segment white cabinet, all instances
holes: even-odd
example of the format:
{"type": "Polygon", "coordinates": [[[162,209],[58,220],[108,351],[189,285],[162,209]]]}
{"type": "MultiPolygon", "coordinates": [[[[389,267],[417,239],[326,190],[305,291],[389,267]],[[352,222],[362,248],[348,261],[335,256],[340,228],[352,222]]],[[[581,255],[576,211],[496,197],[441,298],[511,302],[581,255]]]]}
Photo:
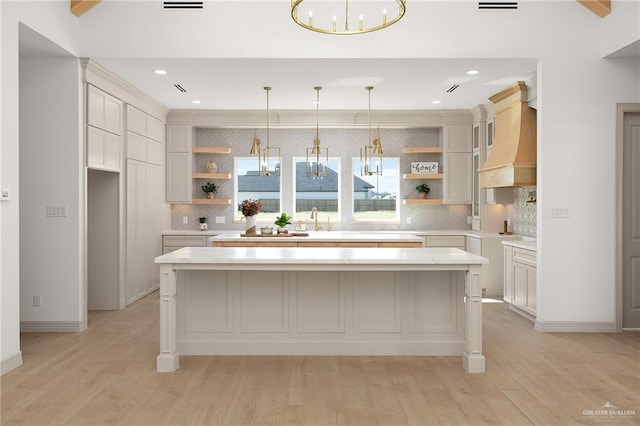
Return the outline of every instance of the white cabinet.
{"type": "Polygon", "coordinates": [[[127,105],[127,130],[138,134],[159,142],[165,142],[165,130],[164,125],[161,121],[150,115],[130,105],[127,105]]]}
{"type": "Polygon", "coordinates": [[[444,182],[444,204],[472,204],[472,153],[455,153],[444,153],[444,160],[445,173],[444,182]]]}
{"type": "Polygon", "coordinates": [[[504,253],[505,266],[504,271],[504,300],[511,304],[511,309],[531,319],[535,318],[537,309],[537,274],[536,251],[516,247],[504,246],[504,253]]]}
{"type": "Polygon", "coordinates": [[[163,235],[163,254],[165,254],[179,249],[185,247],[206,247],[208,238],[212,235],[204,235],[200,236],[190,235],[163,235]]]}
{"type": "Polygon", "coordinates": [[[87,123],[91,126],[96,127],[117,135],[122,135],[122,101],[91,85],[87,85],[87,102],[88,106],[87,117],[87,123]]]}
{"type": "Polygon", "coordinates": [[[127,144],[126,157],[132,159],[158,165],[163,165],[165,156],[164,149],[164,127],[161,121],[134,107],[127,105],[127,144]]]}
{"type": "Polygon", "coordinates": [[[168,203],[191,203],[192,197],[192,158],[193,130],[191,126],[185,125],[167,125],[167,142],[166,199],[168,203]]]}
{"type": "Polygon", "coordinates": [[[489,263],[482,265],[481,280],[481,287],[485,296],[504,297],[504,273],[503,268],[504,255],[503,251],[502,240],[508,237],[502,236],[485,235],[479,236],[467,236],[466,241],[467,245],[466,250],[489,259],[489,263]]]}
{"type": "Polygon", "coordinates": [[[444,146],[445,152],[449,152],[468,153],[472,152],[472,134],[471,136],[472,128],[470,124],[460,124],[458,125],[446,125],[444,128],[444,146]]]}
{"type": "Polygon", "coordinates": [[[162,253],[162,224],[160,211],[163,203],[162,178],[163,172],[162,167],[134,160],[127,160],[127,179],[126,210],[127,221],[126,240],[127,259],[126,264],[126,299],[129,304],[158,288],[159,270],[153,259],[162,253]]]}
{"type": "Polygon", "coordinates": [[[94,169],[117,172],[121,171],[121,136],[113,134],[98,128],[91,126],[87,126],[87,167],[94,169]]]}
{"type": "Polygon", "coordinates": [[[425,247],[448,247],[457,248],[465,250],[465,235],[426,235],[425,247]]]}

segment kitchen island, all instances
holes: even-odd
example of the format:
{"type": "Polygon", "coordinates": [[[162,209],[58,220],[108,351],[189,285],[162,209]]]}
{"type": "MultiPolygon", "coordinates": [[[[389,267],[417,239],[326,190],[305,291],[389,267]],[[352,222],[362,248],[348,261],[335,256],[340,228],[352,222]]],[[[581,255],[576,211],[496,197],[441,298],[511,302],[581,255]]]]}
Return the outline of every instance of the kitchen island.
{"type": "Polygon", "coordinates": [[[470,372],[484,372],[485,365],[482,353],[482,303],[480,283],[481,266],[488,259],[454,248],[367,248],[321,247],[317,248],[269,247],[187,247],[158,257],[155,261],[160,265],[160,353],[157,358],[157,371],[172,372],[178,368],[180,355],[461,355],[464,369],[470,372]]]}
{"type": "Polygon", "coordinates": [[[424,239],[415,235],[404,233],[379,233],[320,231],[310,231],[308,232],[281,234],[258,234],[254,236],[249,236],[238,233],[225,233],[209,238],[210,245],[216,247],[414,247],[424,247],[424,239]]]}

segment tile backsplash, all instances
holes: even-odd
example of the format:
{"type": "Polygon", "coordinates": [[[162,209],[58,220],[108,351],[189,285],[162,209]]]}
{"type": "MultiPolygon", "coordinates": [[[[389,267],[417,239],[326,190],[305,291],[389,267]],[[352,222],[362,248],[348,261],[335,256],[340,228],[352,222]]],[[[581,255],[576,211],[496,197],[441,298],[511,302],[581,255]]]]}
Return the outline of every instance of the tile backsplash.
{"type": "Polygon", "coordinates": [[[526,186],[524,187],[518,187],[514,188],[514,232],[524,236],[536,238],[537,236],[537,224],[536,203],[528,203],[530,192],[535,200],[537,196],[536,186],[526,186]]]}
{"type": "MultiPolygon", "coordinates": [[[[349,179],[341,179],[342,221],[332,225],[335,230],[373,229],[377,230],[470,229],[467,219],[471,214],[471,205],[400,205],[400,223],[374,225],[353,223],[350,218],[350,201],[351,183],[349,179]]],[[[411,161],[438,161],[441,171],[443,166],[441,155],[434,154],[416,155],[402,155],[402,148],[406,146],[441,146],[441,128],[418,128],[414,129],[379,129],[385,157],[396,157],[400,159],[400,174],[409,173],[411,161]]],[[[280,146],[282,153],[282,190],[284,211],[292,211],[293,179],[292,171],[293,157],[304,156],[305,148],[311,144],[315,136],[315,129],[276,129],[270,131],[271,146],[280,146]]],[[[171,229],[181,230],[198,229],[197,217],[208,216],[209,230],[243,230],[244,223],[233,223],[234,205],[171,205],[171,229]],[[224,217],[225,224],[215,224],[215,217],[224,217]],[[183,217],[187,217],[188,224],[183,224],[183,217]]],[[[232,155],[216,155],[211,158],[216,164],[219,172],[233,172],[234,156],[248,157],[254,134],[254,129],[197,129],[196,134],[196,146],[231,146],[232,155]]],[[[330,157],[341,157],[343,173],[350,172],[352,157],[359,157],[359,148],[367,141],[367,129],[320,129],[321,146],[328,148],[330,157]]],[[[415,187],[417,181],[400,179],[399,198],[416,198],[415,187]]],[[[234,180],[220,181],[219,197],[233,198],[234,180]]],[[[428,181],[431,188],[430,198],[442,198],[442,181],[428,181]]],[[[202,171],[209,160],[208,155],[198,155],[193,170],[202,171]]],[[[198,185],[194,185],[194,196],[198,198],[204,197],[198,185]]],[[[264,130],[258,130],[257,137],[266,141],[264,130]]]]}

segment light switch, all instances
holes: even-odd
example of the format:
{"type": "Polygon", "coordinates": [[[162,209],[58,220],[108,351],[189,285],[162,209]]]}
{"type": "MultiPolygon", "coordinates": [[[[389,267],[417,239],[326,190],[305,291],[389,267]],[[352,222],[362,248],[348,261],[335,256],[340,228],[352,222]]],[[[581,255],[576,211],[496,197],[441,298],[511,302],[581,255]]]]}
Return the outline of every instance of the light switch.
{"type": "Polygon", "coordinates": [[[568,207],[551,207],[549,211],[549,217],[554,218],[569,218],[570,216],[570,211],[568,207]]]}
{"type": "Polygon", "coordinates": [[[10,199],[10,190],[8,189],[2,189],[0,195],[0,201],[9,201],[10,199]]]}
{"type": "Polygon", "coordinates": [[[67,206],[47,206],[46,210],[47,216],[48,217],[67,217],[67,206]]]}

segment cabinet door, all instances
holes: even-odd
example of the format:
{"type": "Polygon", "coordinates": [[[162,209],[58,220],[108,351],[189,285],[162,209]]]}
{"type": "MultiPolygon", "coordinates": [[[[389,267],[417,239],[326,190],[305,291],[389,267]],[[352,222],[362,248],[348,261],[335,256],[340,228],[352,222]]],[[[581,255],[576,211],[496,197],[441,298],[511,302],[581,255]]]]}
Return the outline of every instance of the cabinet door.
{"type": "Polygon", "coordinates": [[[471,176],[472,166],[472,153],[444,153],[445,168],[444,173],[444,204],[472,204],[472,180],[471,176]]]}
{"type": "Polygon", "coordinates": [[[121,137],[117,135],[110,133],[92,126],[88,126],[87,131],[87,167],[95,169],[114,171],[121,171],[121,137]]]}
{"type": "Polygon", "coordinates": [[[472,217],[479,219],[480,215],[480,196],[479,179],[480,157],[480,152],[475,150],[473,154],[472,167],[472,176],[473,184],[472,195],[473,199],[472,208],[472,217]]]}
{"type": "Polygon", "coordinates": [[[116,98],[91,85],[87,85],[87,123],[92,126],[118,135],[122,135],[122,102],[116,98]]]}
{"type": "Polygon", "coordinates": [[[127,158],[142,161],[147,161],[147,140],[145,137],[133,132],[129,131],[127,133],[127,158]]]}
{"type": "Polygon", "coordinates": [[[136,133],[140,135],[147,136],[147,127],[146,120],[147,114],[140,110],[127,104],[127,130],[136,133]]]}
{"type": "Polygon", "coordinates": [[[163,123],[159,120],[151,116],[147,115],[146,120],[147,137],[153,140],[161,143],[165,143],[165,127],[163,123]]]}
{"type": "Polygon", "coordinates": [[[536,283],[537,275],[537,269],[532,267],[526,267],[527,296],[526,307],[527,311],[532,314],[536,316],[537,302],[537,281],[536,283]]]}
{"type": "Polygon", "coordinates": [[[472,149],[471,125],[447,125],[444,129],[444,146],[445,152],[471,153],[472,149]]]}
{"type": "Polygon", "coordinates": [[[190,153],[193,139],[193,131],[191,126],[187,125],[167,125],[167,152],[170,153],[186,152],[190,153]]]}
{"type": "Polygon", "coordinates": [[[190,153],[167,153],[166,176],[167,176],[166,187],[166,201],[170,203],[191,203],[191,187],[192,181],[191,176],[192,162],[190,153]]]}
{"type": "Polygon", "coordinates": [[[503,283],[503,298],[505,302],[509,303],[513,303],[513,266],[512,262],[513,256],[513,248],[510,246],[504,246],[503,283]]]}
{"type": "Polygon", "coordinates": [[[527,276],[528,274],[526,265],[518,263],[512,263],[513,267],[513,299],[512,304],[520,308],[525,309],[527,304],[527,276]]]}
{"type": "Polygon", "coordinates": [[[467,248],[467,251],[477,255],[482,255],[482,240],[479,238],[467,237],[466,239],[467,245],[466,250],[467,248]]]}
{"type": "Polygon", "coordinates": [[[122,140],[121,136],[109,133],[106,133],[106,141],[104,149],[104,156],[105,168],[109,170],[117,171],[121,171],[121,164],[122,140]]]}

